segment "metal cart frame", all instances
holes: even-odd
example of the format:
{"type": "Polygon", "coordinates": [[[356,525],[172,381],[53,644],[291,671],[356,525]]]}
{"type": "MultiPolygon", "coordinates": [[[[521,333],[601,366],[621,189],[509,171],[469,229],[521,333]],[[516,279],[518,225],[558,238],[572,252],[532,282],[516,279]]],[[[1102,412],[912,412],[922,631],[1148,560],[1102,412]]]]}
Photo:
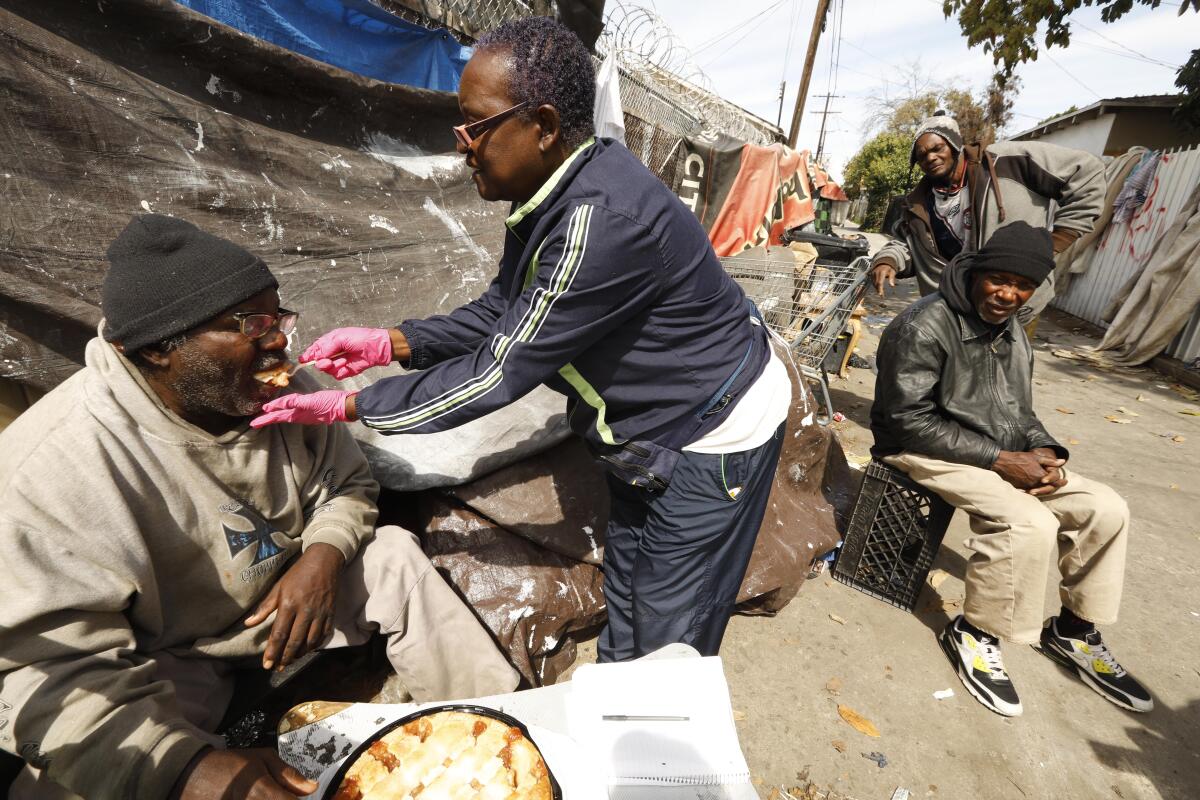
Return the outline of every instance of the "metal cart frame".
{"type": "Polygon", "coordinates": [[[827,425],[834,415],[825,360],[866,291],[869,257],[860,257],[845,265],[817,261],[804,264],[797,264],[791,251],[785,248],[777,248],[774,252],[760,256],[753,251],[721,259],[722,265],[759,309],[767,326],[787,342],[792,355],[804,376],[819,385],[827,417],[819,423],[827,425]]]}

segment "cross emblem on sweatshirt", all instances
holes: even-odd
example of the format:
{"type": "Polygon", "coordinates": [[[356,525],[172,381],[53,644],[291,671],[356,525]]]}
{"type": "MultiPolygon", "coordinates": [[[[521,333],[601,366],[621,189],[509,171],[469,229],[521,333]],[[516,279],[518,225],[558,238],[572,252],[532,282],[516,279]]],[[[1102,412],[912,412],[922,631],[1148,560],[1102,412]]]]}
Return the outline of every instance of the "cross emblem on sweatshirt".
{"type": "Polygon", "coordinates": [[[251,547],[256,548],[251,566],[256,565],[282,552],[284,548],[275,543],[271,536],[274,531],[258,513],[243,503],[239,509],[229,512],[249,523],[251,531],[238,530],[222,524],[231,556],[235,558],[243,551],[251,547]]]}

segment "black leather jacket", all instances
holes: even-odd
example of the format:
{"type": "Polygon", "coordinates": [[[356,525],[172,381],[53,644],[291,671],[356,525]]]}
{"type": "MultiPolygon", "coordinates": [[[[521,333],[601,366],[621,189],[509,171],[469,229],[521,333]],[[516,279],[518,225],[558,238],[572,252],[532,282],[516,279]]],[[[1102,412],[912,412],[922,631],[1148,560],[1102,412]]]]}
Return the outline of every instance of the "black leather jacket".
{"type": "Polygon", "coordinates": [[[967,266],[974,253],[964,253],[944,269],[938,291],[914,303],[890,323],[882,335],[877,355],[878,375],[870,422],[875,441],[871,455],[881,457],[906,451],[990,470],[1001,450],[1025,451],[1040,447],[1051,447],[1064,459],[1069,453],[1051,437],[1032,410],[1032,347],[1014,315],[1003,327],[984,323],[970,303],[967,266]]]}

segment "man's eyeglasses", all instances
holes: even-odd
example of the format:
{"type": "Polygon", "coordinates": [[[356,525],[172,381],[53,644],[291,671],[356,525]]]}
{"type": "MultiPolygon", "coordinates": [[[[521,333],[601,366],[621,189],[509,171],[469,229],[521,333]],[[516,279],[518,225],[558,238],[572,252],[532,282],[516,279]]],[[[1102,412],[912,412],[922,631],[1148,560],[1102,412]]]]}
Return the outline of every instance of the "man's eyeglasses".
{"type": "Polygon", "coordinates": [[[452,128],[458,142],[462,144],[466,149],[470,149],[475,139],[487,131],[495,127],[510,117],[526,108],[530,103],[522,102],[495,115],[473,123],[456,126],[452,128]]]}
{"type": "Polygon", "coordinates": [[[276,314],[271,314],[259,312],[236,312],[231,315],[239,324],[241,333],[251,339],[258,339],[264,336],[276,327],[286,337],[294,331],[300,313],[280,308],[276,314]]]}

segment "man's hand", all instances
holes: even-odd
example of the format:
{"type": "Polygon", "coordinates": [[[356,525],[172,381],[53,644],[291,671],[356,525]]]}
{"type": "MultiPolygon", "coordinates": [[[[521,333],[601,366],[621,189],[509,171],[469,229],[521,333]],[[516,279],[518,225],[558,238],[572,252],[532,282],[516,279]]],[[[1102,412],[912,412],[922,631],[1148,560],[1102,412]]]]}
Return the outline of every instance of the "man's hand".
{"type": "Polygon", "coordinates": [[[276,614],[262,662],[264,669],[282,668],[308,651],[316,648],[331,634],[334,603],[344,558],[338,549],[326,543],[315,543],[307,549],[274,585],[245,623],[248,628],[263,623],[272,612],[276,614]]]}
{"type": "Polygon", "coordinates": [[[1012,451],[1001,451],[992,467],[1003,479],[1022,491],[1045,486],[1044,479],[1049,476],[1048,469],[1062,467],[1066,461],[1053,456],[1048,458],[1043,454],[1027,451],[1016,452],[1012,451]]]}
{"type": "Polygon", "coordinates": [[[392,339],[388,329],[353,327],[335,329],[321,336],[302,352],[299,359],[302,364],[312,362],[317,369],[330,375],[339,380],[359,374],[369,368],[388,365],[393,359],[392,339]]]}
{"type": "Polygon", "coordinates": [[[1065,460],[1060,459],[1052,448],[1045,447],[1032,450],[1046,470],[1046,474],[1042,479],[1040,484],[1027,490],[1029,494],[1036,496],[1049,494],[1066,485],[1067,479],[1062,470],[1065,460]]]}
{"type": "Polygon", "coordinates": [[[172,800],[225,800],[229,798],[252,800],[290,800],[310,794],[317,789],[318,784],[305,778],[293,768],[285,764],[273,750],[264,748],[231,751],[212,749],[199,752],[180,776],[171,794],[172,800]]]}
{"type": "Polygon", "coordinates": [[[884,285],[886,281],[893,288],[895,287],[896,269],[890,262],[881,262],[872,269],[872,280],[879,296],[884,296],[884,285]]]}

